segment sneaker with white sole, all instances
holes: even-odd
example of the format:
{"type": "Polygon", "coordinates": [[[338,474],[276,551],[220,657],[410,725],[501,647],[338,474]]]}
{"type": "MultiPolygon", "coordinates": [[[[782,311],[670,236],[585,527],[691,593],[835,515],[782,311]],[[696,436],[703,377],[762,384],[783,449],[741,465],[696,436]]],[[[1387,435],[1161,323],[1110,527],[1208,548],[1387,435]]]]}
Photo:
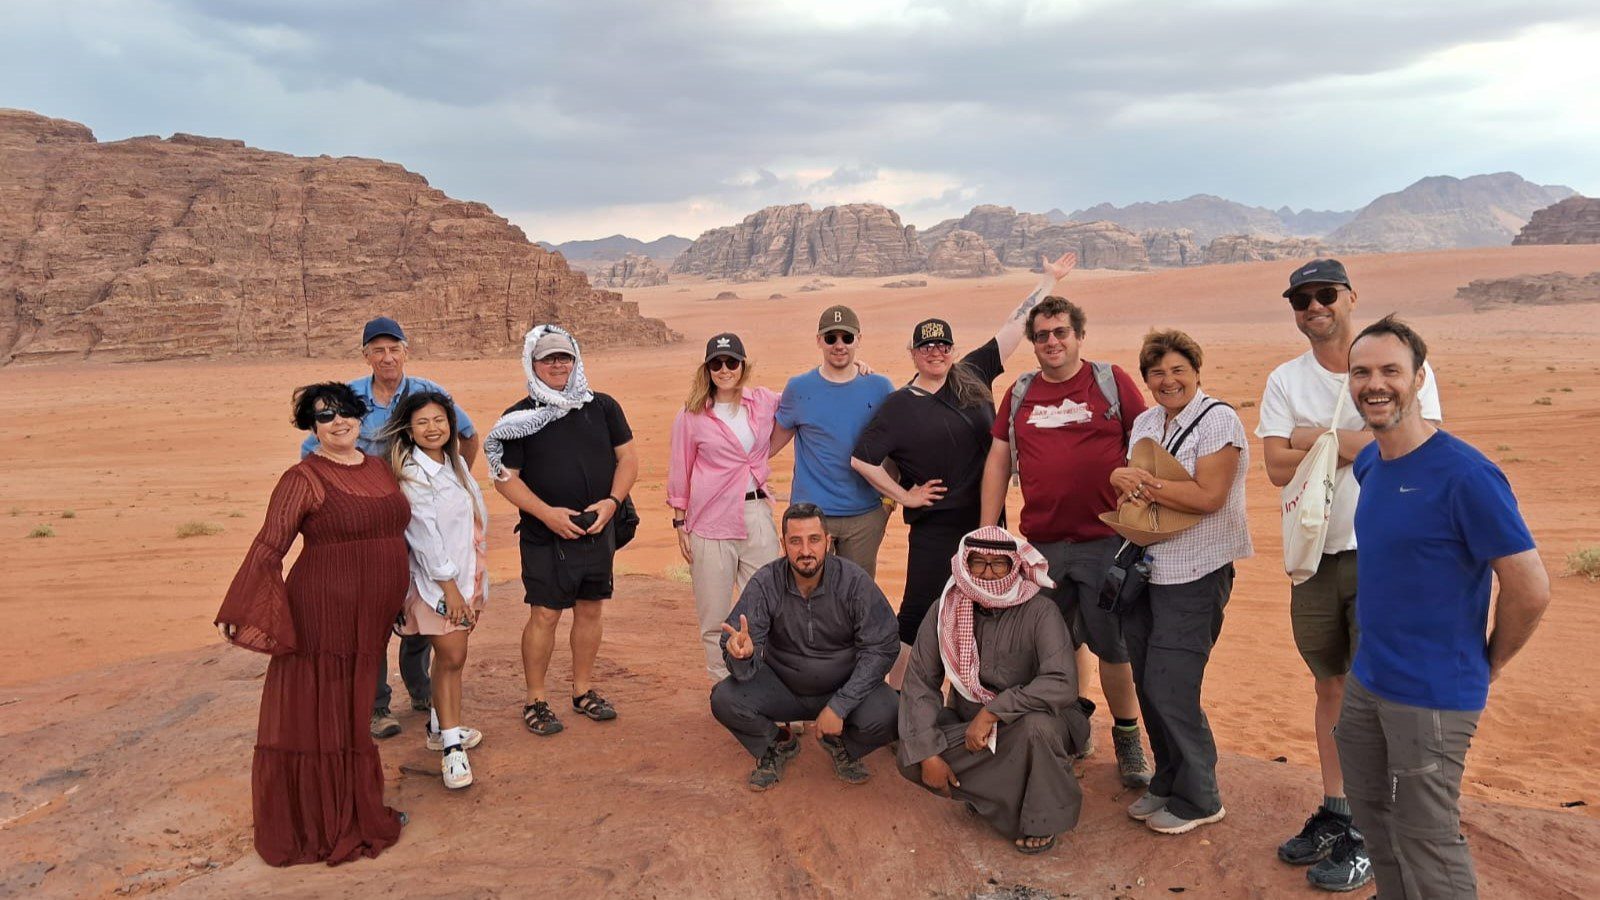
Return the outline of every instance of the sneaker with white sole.
{"type": "Polygon", "coordinates": [[[1311,866],[1307,871],[1307,879],[1310,884],[1325,891],[1336,892],[1346,892],[1358,889],[1372,881],[1374,876],[1362,837],[1353,827],[1347,827],[1337,836],[1327,857],[1311,866]]]}
{"type": "Polygon", "coordinates": [[[1139,821],[1145,821],[1165,808],[1169,798],[1159,796],[1147,791],[1127,808],[1128,815],[1132,818],[1139,821]]]}
{"type": "Polygon", "coordinates": [[[445,788],[454,790],[467,787],[473,783],[472,773],[466,752],[460,746],[442,755],[441,768],[445,788]]]}
{"type": "Polygon", "coordinates": [[[1225,815],[1225,809],[1221,807],[1213,814],[1193,819],[1186,819],[1164,808],[1145,820],[1145,825],[1153,831],[1164,834],[1182,834],[1192,830],[1199,826],[1221,821],[1225,815]]]}
{"type": "MultiPolygon", "coordinates": [[[[476,729],[463,727],[463,738],[461,742],[461,748],[469,750],[475,748],[480,744],[483,736],[481,732],[476,729]]],[[[445,750],[441,732],[435,732],[431,731],[427,734],[426,745],[428,750],[437,752],[445,750]]]]}

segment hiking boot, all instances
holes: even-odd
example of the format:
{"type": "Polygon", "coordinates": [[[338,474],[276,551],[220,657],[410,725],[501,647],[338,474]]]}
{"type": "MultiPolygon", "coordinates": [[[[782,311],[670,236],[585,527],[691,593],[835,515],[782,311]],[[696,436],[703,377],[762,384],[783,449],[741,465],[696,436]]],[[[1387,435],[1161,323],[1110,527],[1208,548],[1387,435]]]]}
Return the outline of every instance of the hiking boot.
{"type": "MultiPolygon", "coordinates": [[[[462,727],[463,734],[460,746],[465,750],[473,749],[481,743],[483,735],[478,729],[462,727]]],[[[442,732],[429,730],[426,739],[426,746],[428,750],[436,752],[445,750],[442,732]]]]}
{"type": "Polygon", "coordinates": [[[786,741],[781,740],[781,734],[779,739],[775,739],[763,754],[748,778],[747,783],[751,790],[759,792],[767,790],[778,782],[788,761],[799,755],[799,738],[793,737],[786,741]]]}
{"type": "Polygon", "coordinates": [[[1139,821],[1146,821],[1153,815],[1165,808],[1169,798],[1155,795],[1147,790],[1142,796],[1127,808],[1127,812],[1130,817],[1139,821]]]}
{"type": "Polygon", "coordinates": [[[1130,729],[1124,729],[1114,726],[1112,732],[1119,775],[1125,787],[1145,787],[1149,785],[1152,775],[1149,769],[1144,752],[1140,730],[1137,725],[1130,729]]]}
{"type": "Polygon", "coordinates": [[[1278,847],[1277,854],[1282,861],[1294,865],[1308,865],[1327,858],[1338,837],[1352,827],[1350,817],[1333,812],[1320,805],[1315,813],[1307,819],[1301,831],[1278,847]]]}
{"type": "Polygon", "coordinates": [[[372,712],[369,727],[370,733],[373,738],[382,739],[394,736],[401,732],[401,726],[387,707],[376,709],[372,712]]]}
{"type": "Polygon", "coordinates": [[[1315,887],[1332,892],[1345,892],[1355,890],[1371,882],[1374,877],[1370,860],[1365,849],[1364,841],[1357,830],[1351,827],[1347,827],[1339,832],[1326,858],[1307,869],[1307,881],[1315,887]]]}
{"type": "Polygon", "coordinates": [[[411,707],[414,711],[423,712],[429,712],[432,707],[431,700],[426,698],[420,699],[413,698],[411,701],[411,707]]]}
{"type": "Polygon", "coordinates": [[[1193,819],[1186,819],[1164,808],[1145,819],[1145,825],[1153,831],[1164,834],[1181,834],[1189,832],[1199,826],[1221,821],[1225,815],[1225,809],[1220,807],[1214,814],[1193,819]]]}
{"type": "Polygon", "coordinates": [[[1095,752],[1095,747],[1092,729],[1088,735],[1087,735],[1083,744],[1077,753],[1073,754],[1073,758],[1081,761],[1086,759],[1095,752]]]}
{"type": "Polygon", "coordinates": [[[441,770],[445,787],[452,790],[464,788],[472,784],[473,778],[466,752],[458,745],[442,756],[441,770]]]}
{"type": "Polygon", "coordinates": [[[821,742],[832,758],[834,771],[838,778],[848,784],[862,784],[870,778],[870,772],[861,761],[850,757],[841,739],[834,737],[824,737],[821,742]]]}

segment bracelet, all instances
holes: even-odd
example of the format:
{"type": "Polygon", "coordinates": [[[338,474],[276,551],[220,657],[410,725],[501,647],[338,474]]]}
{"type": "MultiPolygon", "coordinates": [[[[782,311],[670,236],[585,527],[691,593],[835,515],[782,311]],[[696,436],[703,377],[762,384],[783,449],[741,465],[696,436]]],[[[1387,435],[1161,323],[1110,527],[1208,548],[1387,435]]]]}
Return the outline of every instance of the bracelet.
{"type": "Polygon", "coordinates": [[[686,520],[682,519],[672,519],[672,527],[675,529],[680,530],[684,527],[686,520]]]}
{"type": "Polygon", "coordinates": [[[620,510],[620,507],[623,505],[622,502],[615,497],[611,495],[607,495],[606,499],[611,500],[614,504],[616,509],[620,510]]]}

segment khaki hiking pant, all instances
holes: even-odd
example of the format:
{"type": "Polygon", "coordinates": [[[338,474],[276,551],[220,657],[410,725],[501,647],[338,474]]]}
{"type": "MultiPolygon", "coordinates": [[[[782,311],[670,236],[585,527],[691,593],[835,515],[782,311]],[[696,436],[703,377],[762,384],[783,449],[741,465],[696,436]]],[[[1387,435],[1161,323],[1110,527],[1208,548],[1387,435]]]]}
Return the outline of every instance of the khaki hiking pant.
{"type": "Polygon", "coordinates": [[[781,552],[770,505],[766,500],[744,500],[744,520],[747,536],[743,539],[708,539],[689,533],[689,542],[693,558],[690,568],[698,622],[709,676],[714,684],[728,676],[721,648],[721,628],[743,588],[758,568],[780,557],[781,552]]]}

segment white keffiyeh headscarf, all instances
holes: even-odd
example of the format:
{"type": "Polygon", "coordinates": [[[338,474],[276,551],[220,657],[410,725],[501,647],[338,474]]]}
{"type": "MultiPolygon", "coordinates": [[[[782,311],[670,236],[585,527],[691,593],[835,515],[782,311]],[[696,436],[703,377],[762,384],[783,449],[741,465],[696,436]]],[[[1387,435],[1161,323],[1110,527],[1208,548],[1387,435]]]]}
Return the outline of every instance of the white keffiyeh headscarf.
{"type": "Polygon", "coordinates": [[[490,430],[484,441],[484,449],[490,473],[495,480],[504,481],[510,478],[503,465],[503,442],[528,437],[592,400],[578,343],[567,331],[553,323],[534,326],[525,336],[522,357],[529,395],[538,405],[534,409],[512,411],[502,416],[490,430]],[[534,372],[532,355],[536,344],[546,333],[565,334],[572,342],[575,353],[573,369],[564,390],[556,391],[539,379],[534,372]]]}

